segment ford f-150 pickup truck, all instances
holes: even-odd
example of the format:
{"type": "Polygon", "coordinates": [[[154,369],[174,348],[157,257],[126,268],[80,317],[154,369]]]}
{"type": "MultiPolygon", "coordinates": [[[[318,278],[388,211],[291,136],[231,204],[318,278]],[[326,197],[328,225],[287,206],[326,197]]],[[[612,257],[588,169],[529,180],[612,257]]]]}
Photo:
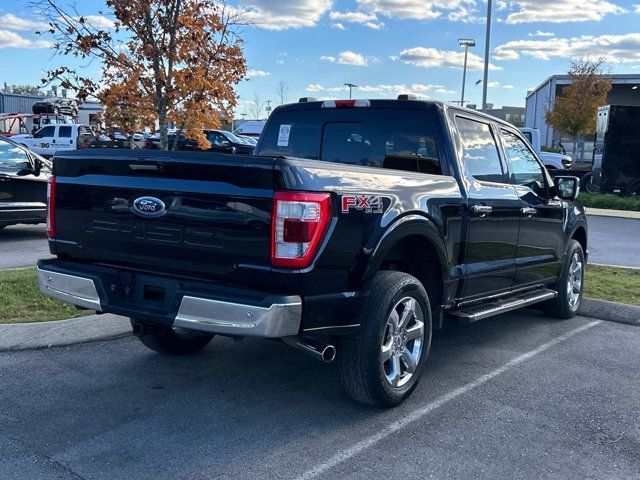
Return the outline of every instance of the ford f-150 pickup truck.
{"type": "Polygon", "coordinates": [[[56,259],[39,261],[38,272],[42,292],[84,308],[128,316],[141,343],[158,352],[180,356],[203,349],[215,335],[280,339],[328,362],[336,358],[346,391],[358,402],[379,406],[396,406],[413,391],[426,368],[433,330],[442,328],[446,320],[471,322],[533,304],[559,319],[574,316],[580,304],[587,253],[587,225],[583,207],[575,200],[580,182],[574,177],[551,178],[519,131],[509,124],[477,112],[442,103],[422,101],[403,96],[396,100],[351,100],[317,101],[309,99],[274,109],[253,155],[244,157],[206,152],[87,150],[57,154],[48,192],[48,234],[50,248],[56,259]]]}

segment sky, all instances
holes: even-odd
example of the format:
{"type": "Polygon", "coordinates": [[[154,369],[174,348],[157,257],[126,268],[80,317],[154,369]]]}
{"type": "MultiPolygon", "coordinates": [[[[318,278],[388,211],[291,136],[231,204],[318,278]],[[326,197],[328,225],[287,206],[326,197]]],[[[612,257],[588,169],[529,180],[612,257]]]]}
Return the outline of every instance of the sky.
{"type": "MultiPolygon", "coordinates": [[[[232,7],[242,6],[252,26],[243,26],[240,34],[243,39],[250,78],[238,85],[239,101],[237,114],[250,112],[255,95],[263,102],[270,99],[277,104],[277,85],[282,80],[287,83],[289,102],[306,95],[321,98],[348,98],[347,82],[359,85],[352,94],[356,98],[392,98],[401,93],[413,93],[423,98],[459,102],[462,83],[463,48],[458,45],[458,38],[474,38],[478,46],[469,49],[466,101],[480,105],[483,85],[475,83],[482,78],[487,0],[247,0],[241,4],[231,0],[226,3],[232,7]]],[[[537,87],[550,75],[565,73],[572,59],[607,54],[607,67],[613,73],[640,73],[640,0],[494,0],[491,42],[488,102],[495,105],[524,106],[527,91],[537,87]]],[[[98,64],[78,65],[73,58],[54,56],[47,38],[33,34],[43,23],[27,0],[0,0],[0,84],[38,84],[45,70],[62,65],[79,66],[98,78],[98,64]]],[[[105,8],[102,0],[75,0],[81,14],[108,25],[112,19],[99,16],[105,8]]]]}

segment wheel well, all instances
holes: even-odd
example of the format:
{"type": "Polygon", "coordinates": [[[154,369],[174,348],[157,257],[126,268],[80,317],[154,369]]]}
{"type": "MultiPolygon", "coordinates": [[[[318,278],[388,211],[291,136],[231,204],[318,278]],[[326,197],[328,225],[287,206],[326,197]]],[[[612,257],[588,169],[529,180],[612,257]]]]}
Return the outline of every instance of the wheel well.
{"type": "Polygon", "coordinates": [[[380,270],[393,270],[408,273],[419,279],[427,291],[433,311],[441,305],[443,285],[442,268],[436,249],[430,241],[421,235],[413,235],[404,238],[394,245],[386,255],[380,266],[380,270]]]}
{"type": "Polygon", "coordinates": [[[575,231],[572,236],[572,239],[574,239],[579,242],[584,252],[585,250],[586,253],[587,247],[587,237],[585,229],[582,227],[578,227],[575,231]]]}

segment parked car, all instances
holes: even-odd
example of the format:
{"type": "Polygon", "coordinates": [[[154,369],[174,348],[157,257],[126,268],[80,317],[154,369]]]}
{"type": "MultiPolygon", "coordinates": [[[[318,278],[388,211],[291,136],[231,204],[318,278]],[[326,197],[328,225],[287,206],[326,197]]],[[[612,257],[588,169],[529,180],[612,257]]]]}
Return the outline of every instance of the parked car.
{"type": "Polygon", "coordinates": [[[248,136],[242,135],[236,135],[237,137],[246,142],[254,146],[257,145],[258,141],[256,138],[248,136]]]}
{"type": "Polygon", "coordinates": [[[571,169],[573,161],[569,155],[559,153],[547,152],[542,150],[540,134],[539,130],[530,128],[520,128],[520,130],[539,157],[543,162],[546,168],[550,170],[567,170],[571,169]]]}
{"type": "Polygon", "coordinates": [[[55,125],[47,125],[39,129],[32,135],[16,135],[11,138],[34,152],[45,157],[51,157],[58,152],[68,150],[73,150],[82,146],[87,146],[96,139],[95,133],[91,127],[87,125],[75,124],[59,124],[55,125]]]}
{"type": "Polygon", "coordinates": [[[265,120],[248,120],[243,122],[232,132],[236,135],[241,135],[259,138],[265,126],[266,122],[265,120]]]}
{"type": "MultiPolygon", "coordinates": [[[[242,140],[230,132],[221,130],[204,130],[207,138],[211,145],[208,151],[218,152],[232,154],[252,154],[254,150],[254,145],[246,141],[242,140]]],[[[202,150],[197,141],[186,138],[183,133],[176,137],[175,133],[168,135],[168,142],[170,146],[173,146],[173,150],[191,151],[202,150]]],[[[148,138],[145,144],[145,148],[152,149],[160,149],[160,136],[156,134],[148,138]]]]}
{"type": "Polygon", "coordinates": [[[567,176],[552,179],[522,134],[513,125],[478,112],[444,103],[410,100],[406,96],[397,100],[357,100],[313,101],[278,107],[272,113],[254,154],[236,162],[213,152],[79,151],[57,155],[51,185],[49,245],[56,259],[38,262],[39,287],[47,294],[82,307],[131,317],[134,332],[143,344],[160,353],[183,356],[203,349],[215,335],[237,337],[252,336],[279,339],[327,362],[337,358],[344,388],[358,402],[385,407],[397,405],[409,396],[425,371],[433,330],[442,328],[446,317],[466,324],[522,307],[535,306],[554,318],[571,318],[580,306],[587,255],[587,219],[577,196],[579,179],[567,176]]]}
{"type": "Polygon", "coordinates": [[[13,224],[36,224],[44,222],[46,217],[46,201],[47,179],[51,172],[51,162],[11,140],[0,136],[0,229],[13,224]]]}
{"type": "Polygon", "coordinates": [[[75,99],[68,98],[52,97],[53,98],[48,98],[35,102],[32,107],[32,112],[35,114],[43,114],[68,115],[76,118],[78,114],[78,105],[75,99]]]}

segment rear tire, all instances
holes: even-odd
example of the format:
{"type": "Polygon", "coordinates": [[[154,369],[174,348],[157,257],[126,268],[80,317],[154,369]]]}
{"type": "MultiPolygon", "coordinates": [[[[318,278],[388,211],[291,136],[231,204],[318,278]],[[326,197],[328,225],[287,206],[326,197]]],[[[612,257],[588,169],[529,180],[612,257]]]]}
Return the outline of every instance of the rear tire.
{"type": "MultiPolygon", "coordinates": [[[[178,332],[171,328],[165,327],[155,327],[152,329],[148,329],[136,334],[136,336],[141,343],[150,349],[156,352],[167,355],[176,356],[180,356],[192,354],[198,352],[208,345],[215,335],[211,334],[202,334],[194,332],[182,331],[178,332]]],[[[135,331],[140,323],[132,319],[131,321],[135,331]]]]}
{"type": "Polygon", "coordinates": [[[362,311],[360,319],[361,327],[357,333],[340,339],[339,366],[342,383],[350,397],[362,404],[379,407],[393,407],[402,403],[415,389],[424,371],[430,347],[432,332],[432,316],[428,295],[420,281],[408,274],[394,271],[381,271],[375,276],[369,299],[362,311]]]}
{"type": "Polygon", "coordinates": [[[585,259],[583,250],[579,242],[571,238],[568,244],[567,249],[563,263],[561,274],[553,289],[559,293],[555,298],[541,304],[542,310],[546,315],[554,318],[567,319],[574,317],[576,315],[581,303],[584,285],[585,259]]]}

